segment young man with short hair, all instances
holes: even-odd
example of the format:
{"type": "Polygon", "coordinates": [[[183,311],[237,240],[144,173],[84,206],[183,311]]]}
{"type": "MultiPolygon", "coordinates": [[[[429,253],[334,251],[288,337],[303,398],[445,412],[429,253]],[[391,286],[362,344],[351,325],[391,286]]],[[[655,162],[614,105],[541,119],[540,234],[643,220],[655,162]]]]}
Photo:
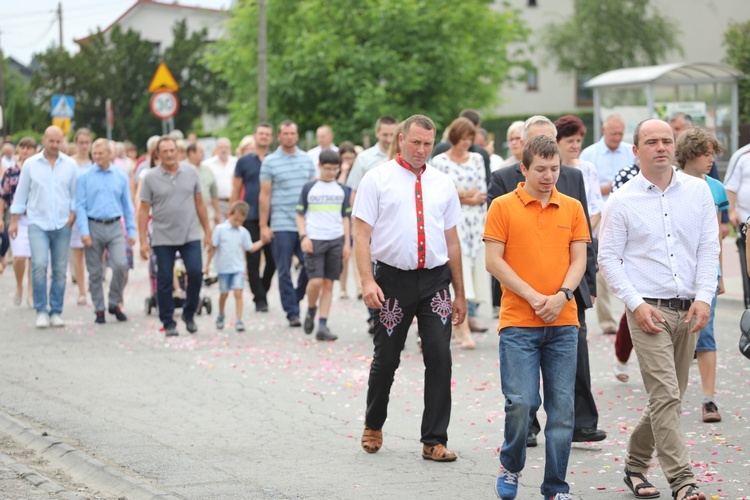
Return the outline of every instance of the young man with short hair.
{"type": "Polygon", "coordinates": [[[501,499],[516,499],[519,478],[525,464],[527,434],[531,416],[539,408],[539,374],[541,369],[544,385],[544,406],[548,417],[545,429],[546,447],[545,471],[541,491],[545,498],[557,500],[570,499],[569,486],[565,480],[574,427],[574,395],[579,321],[573,291],[580,283],[586,268],[586,254],[590,236],[585,213],[580,202],[557,191],[555,186],[560,170],[560,155],[555,139],[543,135],[532,138],[524,146],[521,169],[526,181],[519,183],[515,191],[496,198],[489,209],[484,234],[487,270],[501,283],[503,290],[500,318],[500,364],[502,388],[505,399],[505,439],[500,452],[501,469],[494,488],[501,499]]]}
{"type": "MultiPolygon", "coordinates": [[[[675,154],[679,166],[686,174],[705,180],[708,184],[716,207],[719,224],[721,224],[721,212],[730,206],[725,188],[721,182],[708,175],[714,165],[714,155],[722,155],[723,147],[715,135],[703,129],[696,127],[682,132],[677,138],[675,154]]],[[[702,411],[702,421],[707,422],[720,422],[721,418],[715,399],[716,371],[717,362],[716,357],[716,342],[714,336],[714,318],[718,295],[725,292],[722,270],[722,255],[720,246],[717,292],[711,303],[711,310],[708,324],[700,332],[696,348],[697,361],[700,374],[703,392],[702,411]]],[[[719,241],[722,237],[720,229],[719,241]]]]}

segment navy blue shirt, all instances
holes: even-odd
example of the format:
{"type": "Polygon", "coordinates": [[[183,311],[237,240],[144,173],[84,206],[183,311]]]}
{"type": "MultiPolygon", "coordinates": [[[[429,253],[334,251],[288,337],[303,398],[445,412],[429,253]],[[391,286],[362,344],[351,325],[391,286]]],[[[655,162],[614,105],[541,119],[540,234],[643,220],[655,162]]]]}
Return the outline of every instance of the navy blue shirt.
{"type": "Polygon", "coordinates": [[[259,221],[259,205],[260,183],[259,175],[262,161],[253,153],[250,153],[239,158],[236,165],[234,176],[243,179],[244,188],[245,190],[243,199],[249,204],[250,208],[246,220],[251,221],[259,221]]]}

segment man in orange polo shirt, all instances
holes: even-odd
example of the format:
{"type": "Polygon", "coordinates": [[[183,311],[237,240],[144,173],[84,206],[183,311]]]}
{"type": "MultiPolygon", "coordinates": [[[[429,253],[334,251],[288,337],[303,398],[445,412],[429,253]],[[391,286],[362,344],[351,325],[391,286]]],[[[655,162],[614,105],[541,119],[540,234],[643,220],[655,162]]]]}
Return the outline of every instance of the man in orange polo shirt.
{"type": "Polygon", "coordinates": [[[536,136],[524,145],[521,169],[526,181],[518,184],[516,190],[494,200],[487,215],[484,239],[486,246],[486,269],[502,284],[503,296],[498,329],[501,333],[499,349],[502,391],[505,396],[505,439],[500,452],[501,469],[495,485],[497,495],[503,499],[513,499],[517,496],[518,480],[525,463],[526,439],[531,416],[540,407],[539,386],[540,367],[544,381],[544,407],[548,417],[545,428],[546,454],[545,471],[541,491],[546,499],[569,500],[569,486],[565,480],[574,427],[574,400],[578,331],[577,307],[572,292],[580,282],[586,267],[586,252],[590,236],[583,208],[578,200],[559,193],[555,187],[560,171],[559,152],[555,140],[545,136],[536,136]]]}

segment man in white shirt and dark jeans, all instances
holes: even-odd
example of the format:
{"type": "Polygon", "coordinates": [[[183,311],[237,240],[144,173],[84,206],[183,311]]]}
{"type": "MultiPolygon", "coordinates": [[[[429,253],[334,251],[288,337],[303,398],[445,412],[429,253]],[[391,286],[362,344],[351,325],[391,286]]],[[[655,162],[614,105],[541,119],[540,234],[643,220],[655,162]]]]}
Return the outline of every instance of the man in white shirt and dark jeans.
{"type": "Polygon", "coordinates": [[[382,445],[382,428],[386,420],[389,394],[412,319],[416,316],[421,337],[425,367],[424,410],[421,427],[424,459],[445,462],[456,460],[457,456],[446,448],[451,408],[450,382],[452,369],[450,346],[452,326],[464,322],[467,307],[463,286],[460,243],[456,225],[463,219],[455,184],[448,176],[426,164],[434,143],[435,125],[427,116],[415,115],[405,120],[398,138],[402,151],[396,158],[370,170],[360,183],[353,211],[355,228],[355,256],[362,279],[363,298],[366,305],[377,310],[374,335],[374,353],[369,376],[365,425],[361,445],[367,453],[376,453],[382,445]],[[456,295],[452,303],[449,288],[452,282],[456,295]]]}
{"type": "Polygon", "coordinates": [[[675,498],[679,500],[705,500],[705,494],[698,492],[680,423],[681,405],[700,330],[706,326],[710,313],[710,304],[715,293],[719,251],[718,224],[713,199],[708,185],[701,180],[675,171],[672,165],[675,152],[674,133],[666,122],[650,118],[635,128],[633,153],[640,160],[641,172],[611,196],[604,209],[601,224],[598,262],[604,278],[614,293],[626,306],[627,319],[649,402],[629,440],[624,481],[638,498],[656,498],[659,492],[645,479],[655,450],[675,498]]]}

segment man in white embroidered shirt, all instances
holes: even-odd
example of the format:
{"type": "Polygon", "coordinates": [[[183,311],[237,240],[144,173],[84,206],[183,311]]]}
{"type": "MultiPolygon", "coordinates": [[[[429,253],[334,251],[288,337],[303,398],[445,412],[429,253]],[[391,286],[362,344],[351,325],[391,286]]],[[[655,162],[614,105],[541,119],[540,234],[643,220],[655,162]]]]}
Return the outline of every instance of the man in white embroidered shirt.
{"type": "Polygon", "coordinates": [[[376,453],[382,445],[382,428],[385,423],[390,390],[412,319],[416,316],[421,334],[425,367],[424,408],[421,428],[422,458],[441,462],[453,461],[458,457],[446,447],[451,408],[450,382],[452,365],[450,347],[452,324],[464,322],[467,307],[463,287],[460,244],[456,227],[463,217],[455,185],[448,176],[426,164],[434,144],[435,126],[427,116],[415,115],[406,120],[398,137],[402,152],[396,158],[370,170],[361,181],[353,209],[356,262],[362,278],[363,298],[366,306],[380,310],[375,319],[374,353],[369,376],[365,425],[361,445],[367,453],[376,453]],[[452,281],[456,296],[452,304],[449,289],[452,281]]]}
{"type": "Polygon", "coordinates": [[[681,405],[699,332],[708,322],[712,297],[715,292],[719,252],[718,225],[711,193],[706,183],[677,171],[672,166],[675,150],[674,133],[666,122],[656,119],[642,121],[635,129],[633,150],[641,165],[640,173],[611,196],[604,209],[601,225],[598,263],[605,279],[615,295],[625,303],[628,323],[649,402],[629,440],[624,481],[638,498],[655,498],[659,492],[643,476],[649,471],[654,448],[675,498],[679,500],[705,500],[705,494],[698,492],[680,425],[681,405]]]}

